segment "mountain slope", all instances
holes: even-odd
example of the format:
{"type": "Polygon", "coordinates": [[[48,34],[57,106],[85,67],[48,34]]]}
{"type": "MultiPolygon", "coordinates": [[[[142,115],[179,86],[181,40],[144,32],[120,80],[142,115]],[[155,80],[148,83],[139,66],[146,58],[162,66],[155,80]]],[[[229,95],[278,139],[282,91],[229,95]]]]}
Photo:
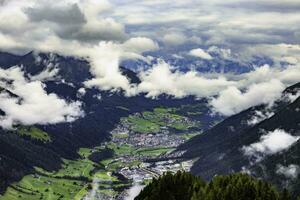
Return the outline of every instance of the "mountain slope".
{"type": "Polygon", "coordinates": [[[282,184],[284,179],[278,180],[279,175],[275,173],[277,164],[299,164],[299,142],[286,151],[266,157],[262,162],[258,162],[246,156],[243,148],[259,141],[264,134],[277,130],[283,130],[295,137],[300,135],[300,97],[291,103],[286,100],[286,96],[295,94],[300,88],[299,83],[286,89],[281,100],[276,102],[272,109],[274,115],[254,125],[249,124],[249,120],[258,112],[262,112],[267,109],[269,109],[267,105],[256,106],[228,118],[211,129],[198,136],[193,138],[185,144],[179,147],[179,150],[186,151],[183,157],[190,158],[198,157],[199,158],[192,168],[192,172],[205,178],[210,179],[217,174],[226,174],[242,170],[249,167],[251,172],[259,176],[277,183],[277,185],[282,184]],[[284,157],[287,163],[282,163],[284,157]],[[265,172],[269,173],[267,175],[263,174],[265,172]]]}

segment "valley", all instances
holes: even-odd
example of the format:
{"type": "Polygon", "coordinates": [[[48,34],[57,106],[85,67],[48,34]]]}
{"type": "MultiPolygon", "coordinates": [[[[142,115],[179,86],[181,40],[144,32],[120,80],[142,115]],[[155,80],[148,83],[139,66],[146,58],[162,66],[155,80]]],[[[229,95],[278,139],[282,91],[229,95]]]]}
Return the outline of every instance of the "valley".
{"type": "MultiPolygon", "coordinates": [[[[152,178],[161,175],[165,172],[182,170],[189,171],[194,161],[192,160],[186,160],[176,159],[176,155],[170,154],[178,146],[190,138],[202,133],[201,121],[192,118],[201,114],[202,105],[186,105],[178,108],[173,108],[158,107],[148,111],[133,113],[126,117],[122,117],[120,121],[110,133],[110,139],[92,148],[81,148],[78,150],[79,158],[74,160],[66,159],[62,159],[62,164],[60,169],[56,171],[48,171],[39,167],[35,167],[35,172],[31,174],[24,176],[21,181],[11,184],[0,199],[6,200],[17,199],[33,200],[37,199],[99,199],[103,200],[110,199],[128,199],[130,194],[130,187],[141,187],[150,182],[152,178]]],[[[33,133],[32,137],[36,136],[38,131],[32,128],[28,129],[22,128],[20,132],[25,134],[33,133]]],[[[39,135],[44,136],[45,141],[51,141],[41,130],[39,135]]]]}

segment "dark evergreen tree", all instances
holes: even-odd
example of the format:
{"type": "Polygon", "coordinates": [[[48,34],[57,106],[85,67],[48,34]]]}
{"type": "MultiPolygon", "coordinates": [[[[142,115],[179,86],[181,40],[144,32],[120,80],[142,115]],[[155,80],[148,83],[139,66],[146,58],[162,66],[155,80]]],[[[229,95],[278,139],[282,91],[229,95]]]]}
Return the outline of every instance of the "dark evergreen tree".
{"type": "Polygon", "coordinates": [[[282,193],[280,193],[270,184],[261,180],[258,180],[248,175],[239,173],[223,176],[216,176],[207,184],[200,178],[185,172],[179,172],[175,174],[167,173],[161,177],[154,180],[147,186],[144,189],[135,200],[292,200],[288,190],[284,189],[282,193]]]}
{"type": "Polygon", "coordinates": [[[281,200],[291,200],[291,197],[287,189],[284,189],[282,192],[280,199],[281,200]]]}

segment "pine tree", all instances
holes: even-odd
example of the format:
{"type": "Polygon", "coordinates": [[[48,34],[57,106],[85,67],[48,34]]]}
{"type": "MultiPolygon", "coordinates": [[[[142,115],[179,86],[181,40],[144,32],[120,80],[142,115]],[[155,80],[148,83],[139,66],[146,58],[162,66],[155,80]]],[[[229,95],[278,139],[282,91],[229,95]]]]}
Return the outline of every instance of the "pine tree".
{"type": "Polygon", "coordinates": [[[135,200],[254,200],[291,200],[289,192],[285,189],[280,195],[273,186],[265,182],[256,179],[248,175],[239,173],[225,176],[216,176],[207,184],[200,178],[185,172],[179,172],[175,174],[167,173],[163,176],[154,180],[147,186],[144,189],[135,200]]]}
{"type": "Polygon", "coordinates": [[[291,200],[291,197],[287,189],[286,188],[282,191],[281,195],[280,200],[291,200]]]}

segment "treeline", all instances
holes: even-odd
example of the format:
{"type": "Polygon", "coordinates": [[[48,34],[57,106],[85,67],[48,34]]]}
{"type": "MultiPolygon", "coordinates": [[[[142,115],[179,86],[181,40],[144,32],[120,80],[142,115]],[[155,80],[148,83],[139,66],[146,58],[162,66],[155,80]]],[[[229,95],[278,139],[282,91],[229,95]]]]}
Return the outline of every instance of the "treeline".
{"type": "Polygon", "coordinates": [[[205,183],[201,178],[186,172],[178,172],[175,174],[167,173],[157,179],[155,179],[147,186],[140,193],[134,200],[291,200],[292,198],[287,190],[285,188],[281,193],[270,184],[261,180],[256,179],[246,174],[239,173],[223,176],[215,176],[209,183],[205,183]]]}

